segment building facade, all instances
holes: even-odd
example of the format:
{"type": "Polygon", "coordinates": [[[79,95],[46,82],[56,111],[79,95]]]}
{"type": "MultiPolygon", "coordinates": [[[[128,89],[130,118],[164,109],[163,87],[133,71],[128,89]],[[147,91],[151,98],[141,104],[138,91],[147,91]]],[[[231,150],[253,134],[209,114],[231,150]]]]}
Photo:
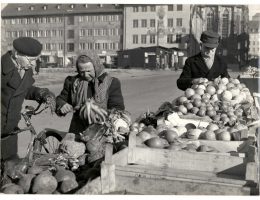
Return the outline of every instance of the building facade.
{"type": "Polygon", "coordinates": [[[249,38],[250,42],[249,49],[249,57],[252,58],[256,58],[260,57],[260,13],[259,13],[254,16],[253,15],[252,21],[249,22],[249,38]]]}
{"type": "Polygon", "coordinates": [[[147,47],[156,45],[161,46],[168,48],[175,47],[182,48],[186,41],[185,38],[189,33],[189,27],[190,5],[173,5],[175,4],[167,5],[143,5],[135,4],[133,5],[124,5],[124,40],[123,45],[124,49],[129,49],[139,47],[147,47]]]}
{"type": "Polygon", "coordinates": [[[200,35],[203,31],[210,30],[218,32],[221,37],[220,46],[219,44],[218,53],[220,54],[225,58],[227,63],[231,66],[238,67],[245,65],[248,61],[249,37],[248,33],[248,29],[249,15],[248,6],[244,5],[191,5],[191,9],[190,28],[191,32],[190,39],[188,47],[188,51],[189,55],[193,55],[199,52],[200,35]]]}
{"type": "Polygon", "coordinates": [[[33,37],[37,39],[43,44],[42,59],[44,63],[48,63],[57,66],[71,66],[75,64],[76,57],[80,54],[86,53],[95,55],[98,54],[103,61],[108,64],[114,62],[117,51],[122,49],[123,30],[122,25],[123,16],[121,6],[116,4],[8,4],[2,11],[1,50],[3,54],[7,50],[12,48],[12,42],[15,38],[23,36],[33,37]]]}

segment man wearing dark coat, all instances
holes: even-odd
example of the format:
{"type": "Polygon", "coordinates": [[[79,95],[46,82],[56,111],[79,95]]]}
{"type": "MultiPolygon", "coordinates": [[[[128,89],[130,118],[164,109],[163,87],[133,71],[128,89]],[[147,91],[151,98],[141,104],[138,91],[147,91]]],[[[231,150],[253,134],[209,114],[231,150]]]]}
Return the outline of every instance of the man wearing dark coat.
{"type": "Polygon", "coordinates": [[[225,77],[229,78],[230,77],[227,70],[227,66],[220,56],[216,55],[216,50],[219,44],[220,37],[216,32],[206,31],[202,33],[200,40],[201,40],[201,52],[193,56],[188,58],[185,62],[182,73],[177,81],[177,85],[179,89],[184,90],[192,86],[193,81],[201,80],[205,79],[212,80],[218,77],[225,77]]]}
{"type": "Polygon", "coordinates": [[[122,97],[121,86],[119,79],[110,76],[108,73],[104,72],[104,66],[99,62],[99,58],[92,58],[86,55],[80,55],[77,60],[76,65],[77,70],[78,74],[74,76],[68,76],[65,80],[63,89],[60,94],[56,99],[56,111],[57,115],[63,116],[72,111],[74,112],[70,125],[69,132],[77,134],[85,130],[89,126],[89,122],[81,118],[79,114],[79,110],[81,106],[85,104],[88,99],[93,99],[96,104],[101,108],[105,110],[112,109],[125,110],[123,95],[122,97]]]}
{"type": "Polygon", "coordinates": [[[28,37],[22,37],[14,40],[13,43],[13,50],[8,52],[2,56],[1,61],[1,159],[5,160],[11,157],[17,157],[17,135],[10,135],[10,133],[14,131],[19,129],[18,124],[21,118],[21,113],[22,105],[25,99],[31,100],[35,100],[39,103],[47,103],[51,105],[51,109],[55,111],[55,97],[49,90],[45,88],[41,88],[33,86],[33,84],[35,81],[33,77],[33,72],[32,68],[36,65],[36,60],[40,54],[42,49],[42,45],[36,40],[32,38],[28,37]]]}

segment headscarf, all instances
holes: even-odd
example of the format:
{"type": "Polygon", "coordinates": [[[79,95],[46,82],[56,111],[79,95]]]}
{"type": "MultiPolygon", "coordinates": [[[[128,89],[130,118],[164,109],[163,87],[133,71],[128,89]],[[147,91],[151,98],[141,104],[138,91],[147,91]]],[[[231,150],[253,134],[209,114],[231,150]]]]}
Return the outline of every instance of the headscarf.
{"type": "MultiPolygon", "coordinates": [[[[95,54],[90,55],[92,56],[86,55],[80,55],[77,60],[76,64],[76,68],[78,65],[79,59],[83,57],[86,61],[86,63],[88,62],[92,62],[94,67],[95,73],[95,77],[91,80],[94,84],[94,99],[101,107],[106,108],[107,100],[107,91],[112,81],[111,77],[107,75],[104,79],[102,83],[100,83],[98,78],[103,74],[104,74],[104,68],[103,64],[101,64],[99,56],[95,54]]],[[[72,94],[72,104],[75,109],[79,109],[82,105],[86,103],[88,98],[87,95],[89,81],[83,80],[79,77],[75,81],[73,85],[72,94]]]]}

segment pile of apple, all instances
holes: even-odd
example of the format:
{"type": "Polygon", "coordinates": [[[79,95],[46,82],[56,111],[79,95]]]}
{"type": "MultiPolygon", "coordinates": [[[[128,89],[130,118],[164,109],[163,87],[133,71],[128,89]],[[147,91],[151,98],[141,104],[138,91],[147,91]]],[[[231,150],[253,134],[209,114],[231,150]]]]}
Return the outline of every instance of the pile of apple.
{"type": "Polygon", "coordinates": [[[201,117],[207,116],[217,123],[221,123],[230,125],[234,125],[238,121],[246,118],[246,113],[244,109],[241,105],[246,103],[253,104],[254,100],[245,84],[241,83],[238,79],[230,78],[222,78],[218,77],[212,81],[208,81],[207,79],[202,79],[194,82],[191,88],[186,89],[183,96],[179,97],[176,102],[173,103],[177,106],[177,111],[179,115],[185,115],[189,113],[192,113],[201,117]]]}
{"type": "Polygon", "coordinates": [[[202,146],[200,145],[199,140],[206,140],[237,141],[241,140],[240,136],[241,135],[237,133],[242,130],[247,129],[247,126],[239,124],[232,127],[226,127],[228,126],[221,127],[217,124],[211,123],[205,128],[201,127],[197,127],[192,124],[188,124],[185,126],[171,126],[164,124],[159,124],[156,128],[151,125],[146,126],[145,124],[141,123],[134,122],[130,128],[132,132],[135,132],[136,136],[136,142],[138,146],[154,148],[167,149],[177,150],[198,151],[208,151],[217,152],[217,150],[213,148],[202,146]],[[190,139],[189,142],[180,142],[182,138],[190,139]]]}

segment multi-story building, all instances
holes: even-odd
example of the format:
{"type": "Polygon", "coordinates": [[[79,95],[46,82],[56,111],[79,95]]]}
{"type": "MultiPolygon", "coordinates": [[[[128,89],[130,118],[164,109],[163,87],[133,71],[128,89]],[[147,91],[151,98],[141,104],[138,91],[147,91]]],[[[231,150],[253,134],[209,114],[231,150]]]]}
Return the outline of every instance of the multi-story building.
{"type": "Polygon", "coordinates": [[[188,48],[189,55],[195,55],[199,50],[200,36],[203,31],[208,30],[212,30],[219,33],[221,37],[220,46],[219,44],[218,53],[221,54],[225,59],[228,64],[235,64],[232,66],[242,66],[246,64],[248,60],[249,37],[248,34],[248,25],[249,19],[248,6],[244,5],[191,5],[191,16],[190,25],[191,35],[189,43],[188,48]]]}
{"type": "Polygon", "coordinates": [[[130,5],[124,5],[124,38],[123,45],[124,49],[129,49],[138,47],[161,46],[168,48],[176,47],[179,48],[183,48],[186,41],[186,37],[189,33],[189,27],[190,5],[159,5],[153,4],[149,5],[133,4],[134,5],[128,4],[130,5]]]}
{"type": "Polygon", "coordinates": [[[12,41],[16,38],[22,36],[29,36],[38,39],[43,45],[42,58],[45,63],[56,63],[61,66],[75,63],[75,60],[78,55],[84,53],[90,54],[97,53],[107,64],[111,63],[116,56],[116,52],[122,49],[123,29],[122,30],[123,15],[121,6],[116,4],[8,4],[2,11],[1,19],[2,17],[1,48],[2,54],[12,47],[12,41]]]}
{"type": "Polygon", "coordinates": [[[250,42],[249,47],[249,54],[250,64],[253,65],[259,66],[260,62],[259,60],[260,56],[260,13],[258,13],[253,16],[252,21],[249,22],[249,38],[250,42]]]}

